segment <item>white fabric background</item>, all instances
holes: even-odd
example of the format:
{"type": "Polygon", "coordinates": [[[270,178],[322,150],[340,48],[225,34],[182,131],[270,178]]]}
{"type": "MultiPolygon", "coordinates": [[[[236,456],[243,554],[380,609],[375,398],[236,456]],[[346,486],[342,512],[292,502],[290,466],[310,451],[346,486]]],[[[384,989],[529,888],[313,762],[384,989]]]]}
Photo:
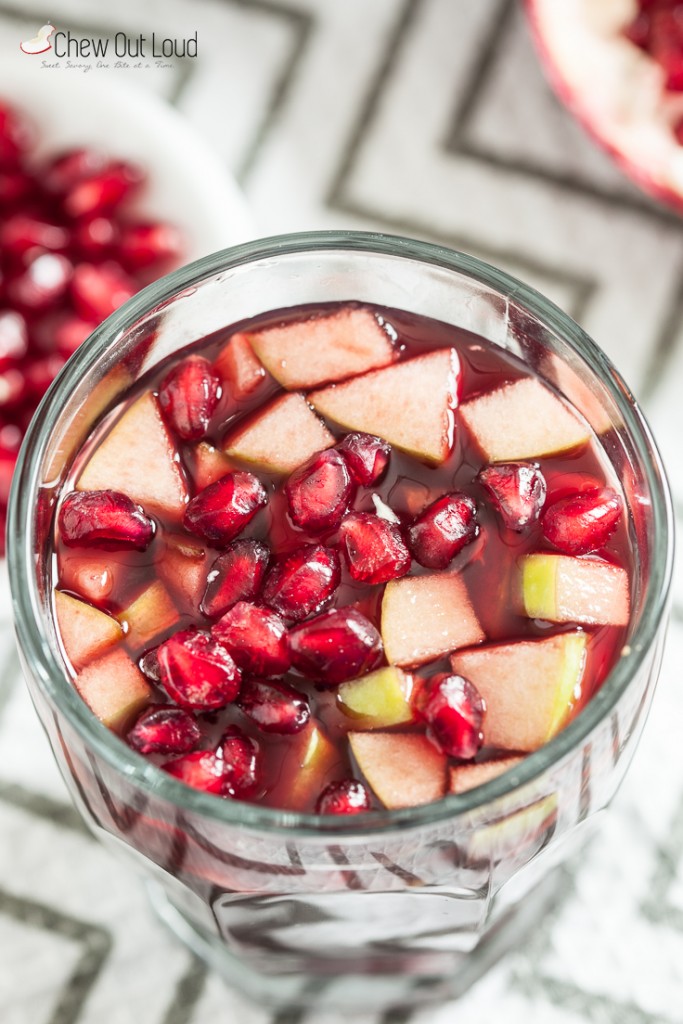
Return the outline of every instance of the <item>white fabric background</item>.
{"type": "MultiPolygon", "coordinates": [[[[202,131],[246,190],[260,234],[328,227],[375,228],[445,241],[498,264],[544,291],[581,321],[617,364],[647,411],[667,462],[679,509],[683,509],[683,401],[683,233],[681,221],[638,194],[559,106],[542,78],[519,8],[512,0],[162,0],[101,5],[94,0],[60,0],[47,11],[42,0],[0,2],[0,57],[49,18],[84,35],[158,30],[168,35],[199,32],[199,59],[164,72],[114,72],[168,98],[202,131]]],[[[341,1024],[342,1015],[282,1013],[277,1018],[241,1002],[157,926],[132,875],[86,835],[70,805],[19,678],[6,608],[2,608],[0,631],[0,1021],[5,1024],[198,1024],[216,1021],[341,1024]]],[[[533,941],[502,963],[456,1005],[354,1020],[445,1024],[455,1019],[512,1024],[675,1024],[683,1020],[683,700],[679,679],[683,653],[683,581],[679,572],[668,652],[654,709],[630,774],[589,853],[567,885],[567,896],[533,941]]]]}

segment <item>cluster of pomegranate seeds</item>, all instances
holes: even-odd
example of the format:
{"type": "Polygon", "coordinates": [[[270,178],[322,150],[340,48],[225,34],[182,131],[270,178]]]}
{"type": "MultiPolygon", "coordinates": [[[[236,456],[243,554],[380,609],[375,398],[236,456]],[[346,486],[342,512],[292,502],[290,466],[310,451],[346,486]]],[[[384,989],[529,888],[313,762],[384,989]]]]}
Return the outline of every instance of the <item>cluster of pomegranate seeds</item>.
{"type": "MultiPolygon", "coordinates": [[[[458,445],[438,463],[444,420],[434,425],[434,439],[422,439],[423,421],[413,425],[415,441],[404,446],[404,392],[400,389],[394,421],[396,444],[363,430],[345,431],[316,417],[316,390],[281,396],[252,351],[247,330],[206,340],[200,351],[184,354],[147,384],[146,401],[158,410],[159,437],[149,442],[166,466],[144,465],[145,482],[181,478],[187,500],[149,511],[121,492],[72,490],[63,497],[57,513],[59,590],[81,602],[76,615],[96,614],[104,645],[120,644],[149,690],[149,705],[133,713],[124,733],[130,746],[187,785],[218,796],[328,815],[356,815],[377,806],[400,807],[403,784],[412,792],[411,759],[418,749],[446,793],[449,770],[530,748],[486,742],[491,710],[486,677],[458,664],[458,655],[491,655],[508,641],[545,639],[549,630],[513,608],[509,589],[519,581],[519,559],[530,554],[562,555],[593,566],[621,551],[614,539],[624,518],[624,501],[607,482],[599,456],[588,447],[544,448],[537,460],[501,461],[460,423],[458,445]],[[282,432],[303,453],[292,471],[290,455],[268,417],[288,403],[295,410],[282,432]],[[250,387],[234,393],[232,376],[238,362],[248,366],[250,387]],[[257,437],[257,451],[245,450],[243,424],[257,437]],[[393,773],[385,790],[382,771],[393,773]]],[[[442,346],[419,355],[449,374],[455,362],[450,333],[442,346]]],[[[133,395],[107,433],[107,470],[118,467],[112,441],[122,420],[141,406],[133,395]]],[[[491,353],[488,388],[513,386],[491,353]]],[[[450,424],[455,400],[449,386],[440,399],[450,424]]],[[[580,619],[569,640],[580,645],[590,628],[580,619]]],[[[0,447],[0,495],[11,462],[0,447]]],[[[9,233],[19,250],[35,226],[9,233]]],[[[520,675],[545,674],[545,662],[532,663],[520,675]]],[[[22,339],[11,320],[4,327],[18,349],[22,339]]],[[[89,472],[101,451],[96,445],[85,454],[89,472]]],[[[130,480],[128,442],[118,455],[130,480]]],[[[514,672],[504,680],[508,689],[524,686],[514,672]]],[[[13,434],[0,432],[0,446],[18,444],[13,434]]],[[[428,368],[427,399],[435,393],[435,379],[428,368]]],[[[516,719],[534,718],[537,709],[526,706],[516,719]]],[[[399,357],[382,372],[404,371],[399,357]]],[[[527,437],[526,405],[522,406],[522,436],[527,437]]],[[[485,357],[478,338],[474,366],[485,357]]],[[[59,621],[66,654],[68,632],[59,621]]]]}
{"type": "Polygon", "coordinates": [[[77,148],[38,162],[31,156],[37,133],[31,121],[22,111],[0,99],[0,378],[0,556],[4,553],[8,492],[20,442],[35,409],[61,367],[97,325],[146,284],[180,262],[185,244],[178,229],[169,224],[138,219],[128,212],[129,201],[142,193],[146,175],[139,166],[87,148],[77,148]]]}

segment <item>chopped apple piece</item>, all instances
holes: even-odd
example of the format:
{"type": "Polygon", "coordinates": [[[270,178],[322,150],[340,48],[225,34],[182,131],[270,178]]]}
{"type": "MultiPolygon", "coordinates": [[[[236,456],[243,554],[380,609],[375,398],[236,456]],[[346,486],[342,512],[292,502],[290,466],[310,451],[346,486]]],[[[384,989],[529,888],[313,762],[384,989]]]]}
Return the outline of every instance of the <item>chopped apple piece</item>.
{"type": "Polygon", "coordinates": [[[377,670],[359,678],[341,684],[337,691],[339,703],[343,712],[356,720],[360,728],[384,728],[413,721],[414,715],[410,700],[412,685],[412,678],[397,667],[389,666],[377,670]]]}
{"type": "Polygon", "coordinates": [[[454,432],[454,409],[457,405],[460,381],[460,367],[457,351],[444,348],[309,394],[309,400],[318,411],[348,429],[373,434],[416,457],[434,463],[442,463],[448,456],[453,446],[454,432]]]}
{"type": "Polygon", "coordinates": [[[524,378],[465,402],[459,410],[470,433],[489,462],[505,461],[541,457],[569,450],[584,444],[590,439],[590,431],[566,403],[536,378],[524,378]]]}
{"type": "Polygon", "coordinates": [[[214,368],[223,381],[227,392],[235,401],[240,401],[249,396],[265,378],[265,369],[253,351],[250,341],[250,335],[239,331],[231,337],[229,341],[216,360],[214,368]]]}
{"type": "Polygon", "coordinates": [[[577,631],[536,640],[492,645],[469,651],[459,651],[451,657],[452,670],[472,681],[485,702],[484,741],[485,745],[510,750],[532,752],[547,742],[562,728],[581,693],[581,685],[586,662],[587,634],[577,631]]]}
{"type": "Polygon", "coordinates": [[[510,877],[547,845],[556,829],[558,813],[558,799],[556,793],[550,793],[497,821],[478,827],[472,831],[467,846],[467,859],[473,866],[480,864],[489,868],[493,864],[504,865],[505,877],[510,877]]]}
{"type": "Polygon", "coordinates": [[[627,625],[630,612],[629,583],[627,571],[606,561],[556,554],[537,553],[520,558],[521,579],[519,593],[522,615],[554,622],[572,622],[591,625],[627,625]]]}
{"type": "Polygon", "coordinates": [[[459,575],[435,574],[414,577],[408,576],[388,582],[382,600],[381,629],[386,657],[391,664],[403,666],[415,666],[432,660],[461,647],[473,645],[484,640],[485,635],[474,611],[464,582],[459,575]]]}
{"type": "Polygon", "coordinates": [[[315,454],[335,444],[335,438],[311,409],[303,395],[295,393],[276,398],[245,425],[239,426],[225,439],[224,448],[227,455],[273,472],[289,474],[315,454]]]}
{"type": "Polygon", "coordinates": [[[318,726],[312,723],[297,737],[296,751],[295,755],[298,762],[298,770],[293,775],[287,791],[287,805],[294,809],[303,809],[311,805],[331,778],[340,763],[340,755],[334,744],[329,740],[318,726]]]}
{"type": "Polygon", "coordinates": [[[622,420],[616,409],[609,411],[589,384],[581,378],[577,372],[555,353],[546,352],[542,364],[544,374],[553,381],[561,394],[565,395],[578,412],[586,419],[596,434],[603,434],[622,425],[622,420]]]}
{"type": "Polygon", "coordinates": [[[438,751],[425,736],[416,734],[385,733],[379,732],[352,732],[348,734],[351,749],[361,771],[377,796],[387,808],[394,809],[418,806],[442,798],[446,789],[446,757],[438,751]]]}
{"type": "Polygon", "coordinates": [[[81,474],[76,485],[78,490],[119,490],[143,506],[145,510],[176,518],[183,513],[188,496],[179,461],[177,449],[161,416],[155,397],[148,391],[132,404],[115,423],[102,442],[97,445],[81,474]]]}
{"type": "Polygon", "coordinates": [[[125,652],[120,649],[115,649],[88,665],[77,674],[74,683],[79,694],[99,720],[115,732],[123,733],[128,725],[153,700],[153,693],[143,675],[125,652]]]}
{"type": "Polygon", "coordinates": [[[149,647],[152,641],[170,629],[179,620],[180,615],[163,583],[158,579],[145,589],[130,606],[117,616],[126,631],[126,644],[132,651],[137,652],[149,647]]]}
{"type": "Polygon", "coordinates": [[[175,536],[171,535],[166,538],[166,549],[163,556],[156,564],[160,576],[168,586],[181,593],[188,603],[190,612],[197,614],[205,588],[210,565],[205,548],[181,535],[175,536]]]}
{"type": "Polygon", "coordinates": [[[61,640],[67,656],[76,671],[80,670],[90,660],[97,657],[123,637],[123,629],[114,618],[84,602],[64,592],[55,591],[55,609],[61,640]]]}
{"type": "Polygon", "coordinates": [[[194,467],[192,475],[197,493],[227,474],[235,468],[224,454],[207,442],[203,441],[196,446],[193,454],[194,458],[194,467]]]}
{"type": "Polygon", "coordinates": [[[270,373],[286,389],[308,389],[317,385],[341,380],[390,364],[398,358],[399,352],[375,314],[368,309],[346,308],[325,316],[317,316],[272,327],[249,335],[253,350],[270,373]]]}
{"type": "Polygon", "coordinates": [[[450,768],[449,772],[450,784],[449,791],[454,794],[460,794],[482,785],[498,777],[507,771],[515,767],[523,761],[523,757],[508,757],[479,763],[458,765],[450,768]]]}

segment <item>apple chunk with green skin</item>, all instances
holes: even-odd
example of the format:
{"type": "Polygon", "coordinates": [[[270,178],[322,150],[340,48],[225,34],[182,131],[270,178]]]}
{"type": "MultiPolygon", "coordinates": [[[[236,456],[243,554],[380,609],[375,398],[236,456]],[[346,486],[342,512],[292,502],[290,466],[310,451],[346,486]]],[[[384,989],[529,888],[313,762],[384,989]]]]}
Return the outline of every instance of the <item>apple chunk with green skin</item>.
{"type": "Polygon", "coordinates": [[[449,791],[454,794],[460,794],[487,783],[505,772],[514,768],[525,759],[520,756],[514,756],[484,762],[454,766],[449,769],[449,791]]]}
{"type": "Polygon", "coordinates": [[[560,623],[569,622],[591,625],[628,625],[630,613],[629,580],[627,571],[606,561],[555,554],[538,553],[524,556],[519,561],[520,575],[518,598],[521,603],[521,612],[528,617],[560,623]]]}
{"type": "Polygon", "coordinates": [[[487,705],[484,723],[484,743],[488,746],[531,753],[547,742],[562,728],[581,693],[581,687],[586,661],[587,638],[585,632],[575,631],[537,640],[491,645],[468,651],[459,651],[450,658],[453,671],[472,681],[487,705]]]}
{"type": "Polygon", "coordinates": [[[363,432],[378,436],[395,446],[420,459],[437,464],[443,462],[450,454],[454,439],[454,410],[458,401],[461,371],[457,352],[453,349],[444,349],[416,357],[310,394],[308,399],[320,413],[349,430],[363,432]]]}
{"type": "Polygon", "coordinates": [[[188,499],[187,487],[180,466],[178,451],[162,418],[155,397],[148,391],[126,409],[94,451],[84,468],[76,484],[76,490],[118,490],[142,505],[147,512],[154,512],[174,518],[181,517],[188,499]]]}
{"type": "Polygon", "coordinates": [[[124,651],[116,649],[89,664],[76,675],[74,685],[82,698],[101,722],[115,732],[123,733],[128,725],[153,699],[153,692],[141,672],[124,651]]]}
{"type": "Polygon", "coordinates": [[[363,775],[381,802],[389,809],[405,808],[426,804],[442,798],[446,790],[446,757],[437,750],[424,735],[375,732],[350,732],[348,736],[351,750],[363,775]]]}
{"type": "Polygon", "coordinates": [[[76,671],[82,668],[92,659],[100,655],[124,636],[124,632],[120,624],[111,616],[68,594],[60,591],[55,591],[54,598],[57,621],[62,644],[69,660],[76,671]]]}
{"type": "Polygon", "coordinates": [[[252,348],[265,367],[282,386],[288,389],[308,389],[321,384],[342,380],[393,363],[398,359],[399,351],[393,344],[390,335],[372,311],[361,308],[345,308],[324,316],[315,316],[259,331],[248,335],[252,348]]]}
{"type": "Polygon", "coordinates": [[[389,582],[386,586],[382,602],[381,619],[381,632],[387,660],[394,665],[411,667],[431,661],[460,647],[470,646],[484,640],[485,636],[471,603],[465,583],[459,575],[442,573],[415,577],[409,576],[389,582]]]}
{"type": "Polygon", "coordinates": [[[275,472],[287,474],[292,472],[315,454],[334,445],[336,439],[311,409],[303,395],[298,392],[277,397],[243,426],[239,426],[227,436],[223,445],[226,455],[251,465],[275,472]]]}
{"type": "Polygon", "coordinates": [[[460,409],[460,414],[469,432],[489,462],[507,461],[545,456],[569,450],[587,443],[590,438],[590,430],[561,398],[556,395],[536,378],[523,378],[481,395],[464,403],[460,409]]]}
{"type": "Polygon", "coordinates": [[[335,746],[315,723],[311,723],[297,738],[293,756],[297,759],[297,769],[287,790],[287,805],[293,809],[300,810],[308,807],[313,803],[339,767],[340,761],[339,753],[335,746]]]}
{"type": "Polygon", "coordinates": [[[179,621],[180,615],[172,599],[163,583],[158,579],[146,588],[117,618],[126,631],[126,645],[134,652],[142,651],[179,621]]]}
{"type": "Polygon", "coordinates": [[[368,729],[385,728],[414,721],[414,714],[410,699],[412,688],[412,677],[394,665],[379,669],[359,678],[341,684],[337,690],[338,702],[343,712],[354,719],[359,727],[368,729]]]}

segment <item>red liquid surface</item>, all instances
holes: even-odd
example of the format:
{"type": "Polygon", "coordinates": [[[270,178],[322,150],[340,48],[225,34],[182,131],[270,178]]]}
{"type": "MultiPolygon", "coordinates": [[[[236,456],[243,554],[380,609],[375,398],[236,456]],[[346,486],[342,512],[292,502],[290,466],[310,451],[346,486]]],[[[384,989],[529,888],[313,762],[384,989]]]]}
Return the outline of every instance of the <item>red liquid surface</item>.
{"type": "MultiPolygon", "coordinates": [[[[517,613],[511,596],[521,554],[554,550],[543,537],[538,521],[518,533],[505,528],[476,475],[487,463],[456,413],[455,445],[448,459],[439,466],[430,466],[393,448],[385,476],[371,488],[358,487],[350,510],[376,512],[371,495],[376,494],[398,515],[404,528],[430,503],[446,492],[463,491],[476,501],[480,535],[456,556],[447,571],[459,570],[488,642],[541,638],[576,629],[576,625],[539,622],[517,613]]],[[[261,766],[259,791],[250,799],[268,806],[312,811],[322,789],[333,780],[363,777],[350,752],[347,734],[358,724],[338,707],[336,688],[321,687],[291,670],[283,680],[309,696],[312,717],[335,747],[336,757],[293,798],[309,729],[294,735],[265,734],[234,703],[216,712],[196,714],[203,736],[196,749],[213,749],[227,727],[234,724],[259,743],[261,766]]],[[[212,623],[164,570],[164,562],[179,539],[205,551],[202,570],[207,576],[220,551],[178,525],[155,516],[157,527],[154,540],[146,551],[113,552],[65,546],[58,534],[55,541],[54,575],[57,588],[83,598],[82,578],[97,564],[108,573],[98,607],[119,616],[154,579],[162,578],[178,611],[177,621],[144,647],[123,646],[136,662],[175,632],[193,626],[209,631],[212,623]]],[[[457,349],[462,369],[461,402],[532,373],[519,359],[475,336],[442,323],[394,310],[375,310],[396,330],[402,360],[447,346],[457,349]]],[[[239,535],[267,542],[273,558],[312,542],[337,547],[340,534],[307,535],[290,524],[283,488],[286,478],[233,462],[234,468],[254,471],[267,489],[270,500],[239,535]]],[[[595,440],[575,451],[531,460],[542,467],[550,498],[587,477],[621,491],[599,442],[595,440]]],[[[620,653],[626,630],[623,626],[588,626],[588,660],[581,692],[570,714],[575,716],[599,687],[620,653]]],[[[268,374],[247,401],[240,403],[224,392],[204,439],[219,448],[227,433],[240,421],[253,415],[282,388],[268,374]]],[[[354,582],[342,555],[342,582],[326,609],[353,604],[380,629],[380,607],[384,586],[354,582]]],[[[625,514],[604,547],[593,554],[632,572],[632,553],[625,514]]],[[[216,360],[231,334],[246,327],[240,323],[193,346],[192,351],[216,360]]],[[[327,311],[333,307],[277,312],[249,323],[250,330],[327,311]]],[[[197,443],[176,441],[192,497],[197,493],[193,481],[197,443]]],[[[412,670],[419,691],[420,681],[449,670],[448,656],[412,670]]],[[[171,362],[138,385],[130,401],[146,390],[156,391],[171,362]]],[[[398,726],[398,732],[425,732],[425,724],[417,711],[415,724],[398,726]]],[[[85,458],[103,435],[97,432],[75,468],[74,481],[85,458]]],[[[488,760],[502,752],[483,747],[476,761],[488,760]]],[[[347,433],[332,421],[326,424],[339,441],[347,433]]],[[[410,575],[433,572],[413,561],[410,575]]],[[[158,703],[170,703],[166,694],[154,683],[158,703]]],[[[156,763],[169,762],[169,756],[154,756],[156,763]]],[[[371,793],[373,807],[382,805],[371,793]]]]}

